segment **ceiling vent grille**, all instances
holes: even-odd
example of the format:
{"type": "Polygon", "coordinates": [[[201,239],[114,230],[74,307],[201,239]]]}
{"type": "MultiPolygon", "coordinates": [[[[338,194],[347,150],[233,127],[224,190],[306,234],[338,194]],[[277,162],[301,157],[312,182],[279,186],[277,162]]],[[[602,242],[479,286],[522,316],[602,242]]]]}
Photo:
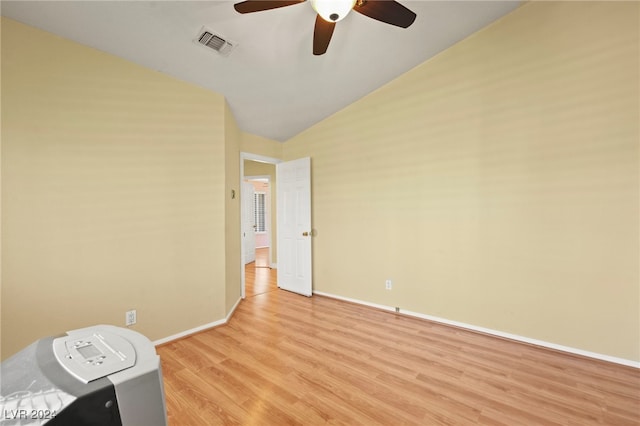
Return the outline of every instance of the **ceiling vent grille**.
{"type": "Polygon", "coordinates": [[[228,40],[220,36],[215,34],[211,30],[203,29],[200,33],[196,40],[200,44],[218,52],[219,53],[224,56],[228,56],[231,52],[234,47],[235,43],[228,40]]]}

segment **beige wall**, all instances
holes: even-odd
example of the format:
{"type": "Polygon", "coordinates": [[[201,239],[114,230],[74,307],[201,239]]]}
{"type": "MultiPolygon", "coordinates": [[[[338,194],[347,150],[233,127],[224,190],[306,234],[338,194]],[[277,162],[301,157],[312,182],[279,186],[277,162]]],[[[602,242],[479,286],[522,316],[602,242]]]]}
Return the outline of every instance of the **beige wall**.
{"type": "Polygon", "coordinates": [[[244,132],[241,134],[240,151],[244,152],[278,159],[282,158],[283,143],[244,132]]]}
{"type": "MultiPolygon", "coordinates": [[[[3,174],[2,169],[2,136],[0,133],[0,360],[2,360],[3,347],[2,320],[2,308],[3,304],[2,299],[2,244],[2,226],[1,222],[2,212],[2,178],[3,174]]],[[[2,88],[0,83],[0,132],[1,134],[2,122],[2,101],[1,103],[2,95],[2,88]]],[[[1,53],[2,45],[1,41],[2,29],[2,20],[0,17],[0,66],[1,64],[1,53]]],[[[0,82],[2,77],[0,68],[0,82]]]]}
{"type": "Polygon", "coordinates": [[[225,210],[234,214],[237,208],[227,196],[227,187],[237,185],[240,173],[226,177],[238,149],[241,134],[235,129],[227,144],[225,126],[230,124],[223,97],[100,52],[3,18],[2,41],[2,357],[8,356],[38,338],[97,323],[124,325],[125,310],[137,308],[138,323],[134,328],[155,340],[224,318],[239,292],[239,279],[232,267],[225,265],[238,249],[225,257],[225,227],[236,227],[235,219],[225,223],[225,210]]]}
{"type": "Polygon", "coordinates": [[[639,49],[638,2],[532,2],[284,144],[284,159],[312,156],[314,239],[314,290],[391,306],[629,360],[640,360],[639,212],[638,103],[639,49]],[[386,278],[394,280],[391,292],[383,289],[386,278]]]}
{"type": "Polygon", "coordinates": [[[270,180],[271,204],[270,202],[271,216],[271,248],[272,262],[277,264],[277,225],[276,194],[277,186],[275,170],[275,165],[273,164],[259,162],[248,160],[244,160],[244,176],[269,176],[270,180]]]}
{"type": "Polygon", "coordinates": [[[225,130],[226,134],[225,141],[225,203],[226,207],[225,222],[225,234],[226,246],[225,250],[226,298],[226,313],[230,312],[241,297],[241,239],[240,235],[241,229],[240,202],[240,165],[239,161],[240,153],[240,146],[242,134],[227,103],[225,101],[225,130]]]}

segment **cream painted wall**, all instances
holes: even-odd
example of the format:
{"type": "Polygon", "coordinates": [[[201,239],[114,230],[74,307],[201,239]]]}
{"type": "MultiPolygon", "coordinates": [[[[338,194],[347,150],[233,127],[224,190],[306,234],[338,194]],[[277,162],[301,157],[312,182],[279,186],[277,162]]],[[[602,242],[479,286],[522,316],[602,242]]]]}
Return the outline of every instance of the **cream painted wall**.
{"type": "Polygon", "coordinates": [[[227,203],[226,186],[237,185],[239,170],[224,169],[238,151],[240,131],[225,132],[225,125],[232,124],[223,97],[100,52],[3,18],[2,30],[2,357],[8,356],[38,338],[97,323],[124,325],[125,310],[137,308],[138,324],[132,328],[155,340],[224,318],[233,298],[239,296],[239,281],[225,254],[225,227],[236,227],[233,219],[225,224],[225,211],[235,214],[237,201],[227,203]]]}
{"type": "Polygon", "coordinates": [[[226,312],[229,313],[241,298],[241,270],[242,266],[241,251],[241,239],[240,235],[241,229],[240,198],[240,146],[242,134],[227,103],[225,102],[225,201],[226,208],[225,217],[225,237],[226,245],[225,249],[226,299],[226,312]]]}
{"type": "Polygon", "coordinates": [[[241,134],[240,151],[248,153],[255,154],[278,159],[282,158],[283,143],[244,132],[241,134]]]}
{"type": "MultiPolygon", "coordinates": [[[[2,241],[2,228],[1,224],[2,210],[2,143],[2,138],[0,133],[0,242],[2,241]]],[[[0,243],[0,322],[2,318],[2,249],[2,244],[0,243]]],[[[2,346],[3,348],[2,327],[0,323],[0,361],[2,358],[2,346]]],[[[1,83],[0,86],[0,132],[2,125],[2,106],[1,83]]],[[[2,21],[0,17],[0,66],[1,64],[1,53],[2,45],[1,41],[2,29],[2,21]]],[[[1,80],[1,68],[0,70],[0,82],[1,80]]]]}
{"type": "Polygon", "coordinates": [[[312,156],[314,239],[314,290],[422,313],[624,359],[640,361],[639,206],[639,89],[638,2],[531,2],[284,144],[284,159],[312,156]],[[386,278],[393,279],[393,291],[383,289],[386,278]]]}
{"type": "MultiPolygon", "coordinates": [[[[244,160],[244,176],[269,176],[270,178],[271,201],[270,205],[271,213],[271,246],[272,262],[277,264],[277,224],[276,193],[277,187],[275,165],[273,164],[259,162],[248,160],[244,160]]],[[[277,142],[278,144],[282,145],[281,143],[277,142]]]]}

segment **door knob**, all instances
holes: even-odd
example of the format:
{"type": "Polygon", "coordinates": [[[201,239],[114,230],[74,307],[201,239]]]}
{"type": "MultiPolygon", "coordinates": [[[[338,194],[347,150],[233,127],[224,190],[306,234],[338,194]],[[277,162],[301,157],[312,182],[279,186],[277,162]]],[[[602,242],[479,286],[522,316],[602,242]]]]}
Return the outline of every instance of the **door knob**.
{"type": "Polygon", "coordinates": [[[306,231],[301,234],[306,237],[307,236],[309,236],[309,232],[306,231]]]}

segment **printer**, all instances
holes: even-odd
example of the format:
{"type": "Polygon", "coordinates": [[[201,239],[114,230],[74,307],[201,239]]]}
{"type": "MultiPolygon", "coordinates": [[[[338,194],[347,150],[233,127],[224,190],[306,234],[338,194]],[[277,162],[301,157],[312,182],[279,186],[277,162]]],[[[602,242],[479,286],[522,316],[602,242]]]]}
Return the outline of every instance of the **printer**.
{"type": "Polygon", "coordinates": [[[56,426],[167,426],[167,417],[160,360],[151,341],[141,334],[129,329],[106,325],[101,325],[66,332],[65,335],[45,338],[35,342],[2,363],[0,369],[0,426],[42,425],[56,426]]]}

